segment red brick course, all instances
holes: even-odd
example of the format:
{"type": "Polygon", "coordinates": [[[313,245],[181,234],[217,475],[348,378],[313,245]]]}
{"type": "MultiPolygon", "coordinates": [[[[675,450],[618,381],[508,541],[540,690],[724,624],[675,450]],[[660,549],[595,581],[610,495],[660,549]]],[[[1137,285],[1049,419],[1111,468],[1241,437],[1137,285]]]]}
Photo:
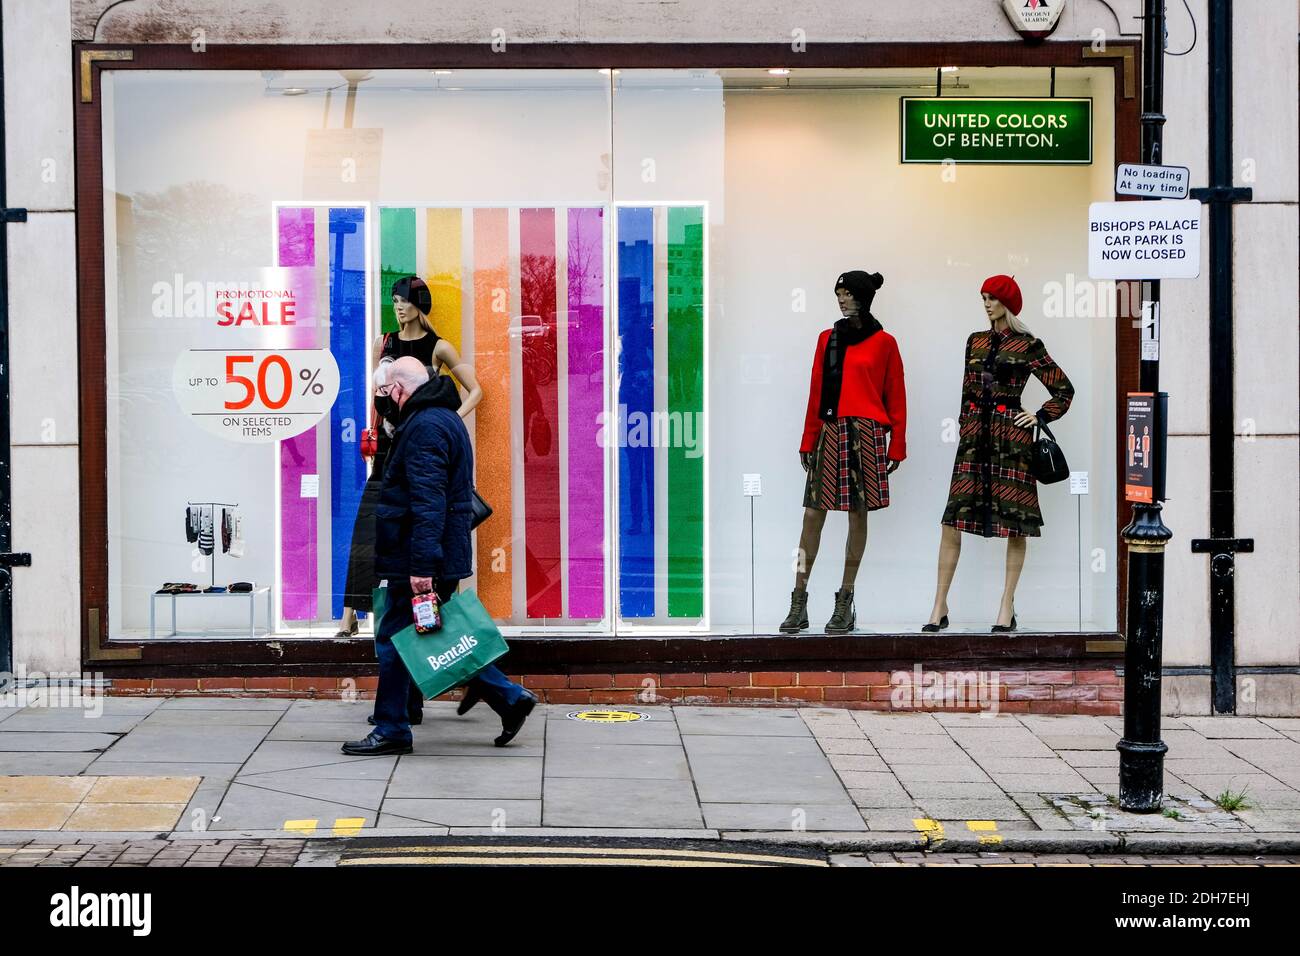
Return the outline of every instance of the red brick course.
{"type": "MultiPolygon", "coordinates": [[[[936,683],[914,686],[916,670],[820,672],[750,671],[699,673],[512,674],[546,703],[637,707],[678,703],[759,706],[816,706],[864,710],[979,711],[977,693],[996,692],[999,710],[1009,713],[1121,715],[1124,684],[1114,670],[1097,670],[1095,664],[1089,670],[978,670],[956,667],[949,670],[922,669],[922,680],[936,683]]],[[[373,699],[377,677],[296,676],[237,677],[219,676],[195,678],[113,679],[108,693],[118,696],[238,696],[318,699],[373,699]]],[[[438,697],[441,701],[459,699],[459,690],[438,697]]]]}

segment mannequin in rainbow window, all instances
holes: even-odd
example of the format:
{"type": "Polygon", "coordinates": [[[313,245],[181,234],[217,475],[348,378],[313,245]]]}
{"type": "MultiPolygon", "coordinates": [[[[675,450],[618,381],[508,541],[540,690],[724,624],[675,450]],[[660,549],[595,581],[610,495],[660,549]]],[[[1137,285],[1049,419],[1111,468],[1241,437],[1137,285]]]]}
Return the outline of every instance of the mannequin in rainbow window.
{"type": "Polygon", "coordinates": [[[1022,307],[1022,293],[1012,277],[1000,275],[987,278],[980,292],[989,328],[971,334],[966,344],[959,425],[959,438],[947,505],[942,520],[936,595],[929,621],[921,630],[935,633],[949,627],[947,597],[960,554],[962,533],[1007,539],[1004,587],[993,632],[1015,631],[1014,597],[1024,562],[1028,537],[1038,537],[1043,523],[1037,492],[1037,483],[1030,470],[1035,424],[1055,421],[1067,412],[1075,392],[1069,380],[1049,355],[1042,341],[1031,334],[1018,317],[1022,307]],[[1034,414],[1021,408],[1022,391],[1032,375],[1049,391],[1049,400],[1034,414]]]}
{"type": "Polygon", "coordinates": [[[834,287],[842,318],[818,337],[799,459],[807,474],[804,496],[804,515],[790,612],[779,628],[782,633],[795,633],[809,627],[806,590],[828,510],[846,511],[849,525],[841,589],[836,593],[834,611],[825,629],[828,634],[846,634],[855,628],[854,584],[866,545],[868,512],[889,506],[889,478],[906,456],[906,399],[903,366],[897,343],[869,311],[873,297],[884,281],[880,274],[854,270],[840,275],[834,287]]]}
{"type": "MultiPolygon", "coordinates": [[[[399,327],[397,332],[381,334],[374,342],[373,361],[378,367],[402,357],[414,356],[435,374],[448,369],[466,392],[458,410],[460,417],[465,419],[482,400],[483,392],[472,365],[462,359],[451,342],[437,334],[430,319],[432,296],[427,284],[416,275],[398,279],[392,286],[393,311],[399,327]]],[[[335,637],[342,638],[358,634],[356,610],[371,611],[372,591],[379,584],[374,572],[374,509],[377,503],[385,459],[390,449],[397,418],[397,409],[385,396],[375,396],[372,424],[378,437],[370,478],[366,482],[353,531],[341,626],[335,637]]]]}

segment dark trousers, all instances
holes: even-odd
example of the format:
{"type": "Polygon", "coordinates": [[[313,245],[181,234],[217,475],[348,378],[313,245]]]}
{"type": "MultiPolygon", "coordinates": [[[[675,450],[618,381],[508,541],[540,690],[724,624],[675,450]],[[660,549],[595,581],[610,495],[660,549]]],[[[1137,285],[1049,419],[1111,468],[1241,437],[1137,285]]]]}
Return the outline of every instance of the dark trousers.
{"type": "MultiPolygon", "coordinates": [[[[393,636],[414,622],[411,600],[413,593],[408,580],[390,581],[388,587],[388,607],[376,630],[375,643],[379,667],[379,677],[375,708],[376,730],[383,738],[406,742],[412,741],[410,716],[422,710],[423,697],[417,685],[412,680],[392,640],[393,636]]],[[[504,715],[526,692],[522,686],[511,681],[494,665],[490,665],[463,686],[473,689],[498,715],[504,715]]],[[[458,581],[437,582],[436,590],[440,601],[447,602],[457,590],[458,581]]]]}

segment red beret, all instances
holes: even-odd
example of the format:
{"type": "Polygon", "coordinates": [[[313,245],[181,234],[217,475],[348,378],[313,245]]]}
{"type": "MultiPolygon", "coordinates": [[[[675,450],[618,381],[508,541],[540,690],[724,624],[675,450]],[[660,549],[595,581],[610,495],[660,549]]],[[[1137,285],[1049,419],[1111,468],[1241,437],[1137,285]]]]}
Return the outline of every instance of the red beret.
{"type": "Polygon", "coordinates": [[[981,288],[981,293],[988,293],[999,301],[1014,315],[1019,315],[1023,304],[1021,291],[1013,277],[1005,275],[995,275],[986,279],[981,288]]]}

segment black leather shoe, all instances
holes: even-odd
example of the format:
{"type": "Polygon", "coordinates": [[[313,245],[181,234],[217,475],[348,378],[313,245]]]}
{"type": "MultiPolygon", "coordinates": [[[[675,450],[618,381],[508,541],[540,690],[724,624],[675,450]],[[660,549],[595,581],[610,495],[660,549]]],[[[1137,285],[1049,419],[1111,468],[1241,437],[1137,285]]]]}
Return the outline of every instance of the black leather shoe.
{"type": "Polygon", "coordinates": [[[464,695],[458,705],[456,712],[458,716],[463,716],[481,700],[482,698],[474,687],[471,685],[465,688],[464,695]]]}
{"type": "Polygon", "coordinates": [[[1017,627],[1017,621],[1014,612],[1011,621],[1009,625],[1000,625],[996,624],[991,627],[991,632],[996,633],[1003,633],[1014,632],[1017,627]]]}
{"type": "MultiPolygon", "coordinates": [[[[423,711],[408,716],[408,722],[411,726],[422,724],[423,720],[423,711]]],[[[377,718],[372,714],[367,717],[368,724],[373,725],[377,725],[377,718]]]]}
{"type": "Polygon", "coordinates": [[[362,756],[396,755],[411,754],[413,749],[411,743],[402,743],[381,737],[377,732],[373,732],[362,740],[343,743],[341,750],[343,754],[362,756]]]}
{"type": "Polygon", "coordinates": [[[925,633],[937,633],[949,627],[949,620],[948,615],[944,614],[939,623],[927,623],[920,630],[925,633]]]}
{"type": "Polygon", "coordinates": [[[494,741],[495,746],[504,747],[515,737],[522,728],[527,718],[538,702],[537,697],[525,691],[525,695],[509,707],[507,714],[502,719],[503,732],[494,741]]]}

